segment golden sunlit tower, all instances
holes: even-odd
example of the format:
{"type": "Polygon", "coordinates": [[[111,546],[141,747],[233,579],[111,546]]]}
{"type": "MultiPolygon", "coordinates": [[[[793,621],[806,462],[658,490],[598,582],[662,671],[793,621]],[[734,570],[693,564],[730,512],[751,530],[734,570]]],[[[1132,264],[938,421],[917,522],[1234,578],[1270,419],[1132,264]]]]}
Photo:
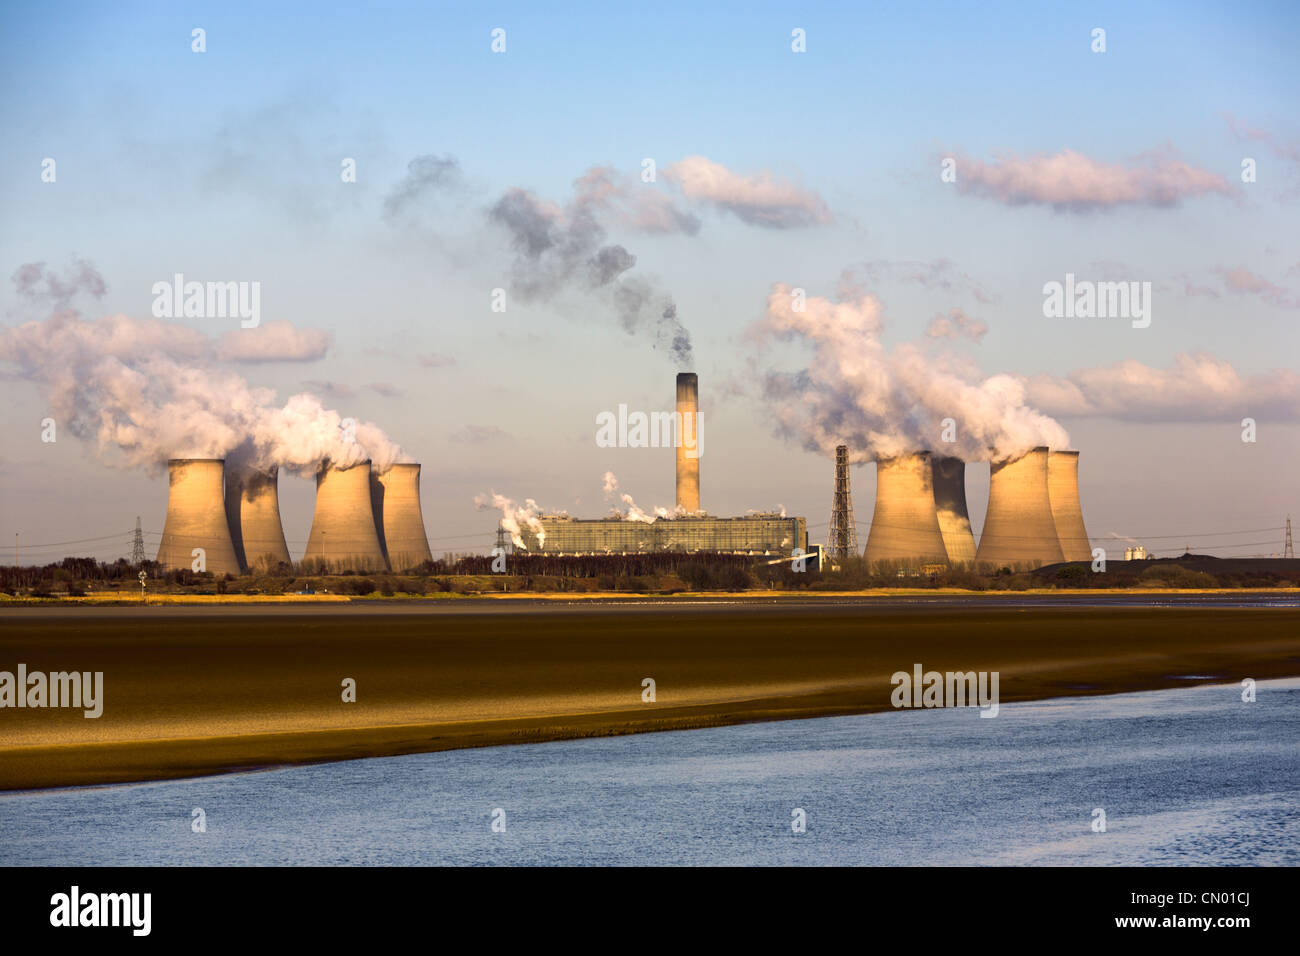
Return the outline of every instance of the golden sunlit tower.
{"type": "Polygon", "coordinates": [[[869,566],[881,561],[894,561],[917,566],[935,563],[946,563],[947,555],[936,509],[931,454],[927,450],[893,457],[877,459],[877,484],[875,508],[864,556],[869,566]]]}
{"type": "Polygon", "coordinates": [[[679,509],[688,513],[700,512],[700,478],[699,474],[700,428],[698,405],[698,378],[696,373],[678,373],[676,380],[676,402],[677,420],[676,451],[676,504],[679,509]]]}
{"type": "Polygon", "coordinates": [[[383,571],[388,569],[378,535],[372,504],[370,485],[370,460],[349,467],[337,468],[325,461],[317,472],[317,490],[313,520],[303,563],[320,562],[329,570],[383,571]]]}
{"type": "Polygon", "coordinates": [[[1064,560],[1069,561],[1090,561],[1092,557],[1090,542],[1082,516],[1078,483],[1078,451],[1054,451],[1049,452],[1048,465],[1049,494],[1056,529],[1064,560]]]}
{"type": "Polygon", "coordinates": [[[419,489],[421,465],[414,463],[398,463],[384,473],[371,475],[372,506],[382,548],[391,568],[395,571],[410,569],[432,560],[422,515],[419,489]]]}
{"type": "Polygon", "coordinates": [[[169,479],[168,509],[157,560],[164,568],[192,570],[196,560],[195,549],[202,549],[204,569],[218,576],[226,574],[239,575],[241,570],[228,525],[223,494],[224,459],[170,459],[168,463],[169,479]]]}
{"type": "Polygon", "coordinates": [[[1007,566],[1060,563],[1064,558],[1055,525],[1048,485],[1048,448],[1038,447],[1018,458],[991,464],[989,504],[976,556],[976,562],[1007,566]]]}

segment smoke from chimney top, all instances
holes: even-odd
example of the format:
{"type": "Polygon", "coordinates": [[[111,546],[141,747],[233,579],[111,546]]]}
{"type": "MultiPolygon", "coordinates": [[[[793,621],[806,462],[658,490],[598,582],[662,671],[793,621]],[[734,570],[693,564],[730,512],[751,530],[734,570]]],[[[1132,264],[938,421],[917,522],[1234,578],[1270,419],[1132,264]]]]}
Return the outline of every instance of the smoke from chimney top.
{"type": "MultiPolygon", "coordinates": [[[[690,334],[678,317],[677,308],[671,296],[646,277],[626,275],[636,266],[637,257],[620,244],[606,244],[606,230],[597,217],[609,211],[616,198],[626,201],[631,193],[614,179],[612,171],[597,167],[579,179],[573,197],[564,208],[541,199],[526,189],[510,188],[488,211],[490,221],[508,230],[515,255],[512,266],[512,292],[526,301],[551,301],[571,291],[607,298],[625,331],[632,335],[647,334],[678,366],[689,367],[694,361],[690,334]]],[[[679,226],[684,232],[698,229],[698,221],[682,219],[679,226]]]]}

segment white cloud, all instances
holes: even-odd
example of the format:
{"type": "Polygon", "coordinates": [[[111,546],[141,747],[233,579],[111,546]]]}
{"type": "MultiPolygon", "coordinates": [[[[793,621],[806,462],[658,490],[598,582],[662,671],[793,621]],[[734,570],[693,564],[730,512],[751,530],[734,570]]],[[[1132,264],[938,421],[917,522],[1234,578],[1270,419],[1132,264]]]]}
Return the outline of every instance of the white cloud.
{"type": "Polygon", "coordinates": [[[955,339],[964,337],[979,343],[988,331],[987,324],[968,315],[960,308],[952,308],[947,315],[940,313],[933,317],[926,330],[926,335],[931,338],[955,339]]]}
{"type": "Polygon", "coordinates": [[[664,169],[665,178],[676,184],[687,198],[708,203],[733,214],[749,224],[772,228],[787,228],[826,224],[833,220],[830,210],[820,196],[797,185],[779,180],[767,171],[744,176],[733,172],[721,164],[699,155],[686,157],[664,169]]]}
{"type": "Polygon", "coordinates": [[[1104,416],[1129,421],[1164,422],[1216,422],[1233,423],[1245,416],[1293,422],[1300,421],[1300,374],[1287,369],[1275,369],[1243,377],[1230,363],[1206,353],[1181,353],[1167,369],[1154,368],[1132,359],[1105,366],[1075,371],[1064,377],[1042,374],[1025,379],[1029,402],[1051,414],[1065,416],[1104,416]]]}
{"type": "Polygon", "coordinates": [[[957,184],[960,191],[1011,205],[1049,205],[1061,210],[1084,211],[1127,205],[1175,206],[1185,199],[1211,194],[1230,195],[1234,194],[1224,176],[1187,164],[1169,150],[1146,153],[1127,163],[1105,163],[1069,149],[1051,155],[1039,154],[1022,158],[1006,153],[988,163],[962,156],[957,157],[957,184]]]}
{"type": "Polygon", "coordinates": [[[287,320],[274,320],[252,328],[232,329],[223,334],[217,348],[217,359],[234,362],[315,361],[325,356],[332,342],[332,336],[321,329],[299,329],[287,320]]]}

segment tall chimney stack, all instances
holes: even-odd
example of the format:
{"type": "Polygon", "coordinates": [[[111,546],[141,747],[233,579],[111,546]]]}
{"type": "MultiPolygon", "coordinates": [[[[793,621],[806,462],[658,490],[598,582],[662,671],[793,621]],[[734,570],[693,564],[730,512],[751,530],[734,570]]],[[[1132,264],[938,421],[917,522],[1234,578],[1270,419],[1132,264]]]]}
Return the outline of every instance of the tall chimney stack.
{"type": "Polygon", "coordinates": [[[391,568],[395,571],[407,570],[432,560],[422,515],[419,488],[421,465],[413,463],[398,463],[382,474],[371,476],[372,505],[381,546],[391,568]]]}
{"type": "Polygon", "coordinates": [[[682,372],[676,376],[676,401],[677,423],[676,448],[676,502],[678,509],[690,513],[700,512],[699,457],[701,451],[700,436],[700,422],[698,408],[698,378],[696,373],[682,372]]]}
{"type": "Polygon", "coordinates": [[[325,461],[317,472],[317,490],[313,520],[303,563],[320,562],[328,570],[384,571],[388,569],[377,531],[370,490],[370,459],[350,467],[338,468],[325,461]]]}
{"type": "Polygon", "coordinates": [[[225,509],[236,556],[245,571],[272,571],[280,564],[292,565],[284,536],[278,504],[278,466],[272,466],[268,471],[252,468],[240,471],[232,469],[226,476],[225,509]]]}
{"type": "Polygon", "coordinates": [[[947,563],[947,554],[937,513],[930,451],[923,451],[890,458],[877,458],[877,487],[874,514],[864,554],[869,568],[882,561],[892,561],[908,564],[947,563]]]}
{"type": "Polygon", "coordinates": [[[953,457],[944,456],[933,459],[933,480],[936,511],[948,559],[951,565],[972,565],[975,559],[976,547],[968,512],[965,484],[965,462],[953,457]]]}
{"type": "Polygon", "coordinates": [[[1055,524],[1048,486],[1048,448],[1038,446],[1020,458],[991,464],[989,505],[976,556],[976,562],[1008,566],[1060,563],[1064,559],[1055,524]]]}
{"type": "Polygon", "coordinates": [[[1048,461],[1049,495],[1057,534],[1065,561],[1090,561],[1092,557],[1090,542],[1082,516],[1078,483],[1078,451],[1050,451],[1048,461]]]}
{"type": "Polygon", "coordinates": [[[203,549],[204,569],[218,576],[226,574],[240,575],[241,569],[232,540],[226,514],[223,493],[224,459],[170,459],[168,463],[169,479],[168,508],[157,560],[164,568],[191,570],[194,565],[196,548],[203,549]]]}

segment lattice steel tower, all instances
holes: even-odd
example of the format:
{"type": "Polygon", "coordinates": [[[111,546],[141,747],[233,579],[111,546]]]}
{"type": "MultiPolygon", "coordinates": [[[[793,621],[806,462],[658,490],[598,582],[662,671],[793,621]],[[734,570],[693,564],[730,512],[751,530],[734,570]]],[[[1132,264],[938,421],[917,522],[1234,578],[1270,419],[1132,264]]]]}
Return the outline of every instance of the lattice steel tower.
{"type": "Polygon", "coordinates": [[[834,493],[828,543],[829,557],[833,560],[842,560],[860,554],[852,506],[849,467],[848,445],[838,445],[836,449],[834,493]]]}
{"type": "Polygon", "coordinates": [[[133,538],[131,564],[138,567],[142,565],[146,559],[145,554],[143,536],[140,517],[137,515],[137,523],[134,531],[133,538]]]}
{"type": "Polygon", "coordinates": [[[1288,514],[1286,524],[1284,550],[1284,558],[1294,558],[1294,554],[1292,534],[1291,518],[1288,514]]]}

